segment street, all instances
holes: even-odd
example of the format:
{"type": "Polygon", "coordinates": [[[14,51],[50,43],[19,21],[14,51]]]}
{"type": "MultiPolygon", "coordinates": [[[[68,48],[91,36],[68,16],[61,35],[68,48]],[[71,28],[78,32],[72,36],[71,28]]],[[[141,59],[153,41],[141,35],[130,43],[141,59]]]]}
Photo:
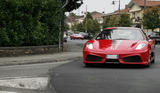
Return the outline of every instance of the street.
{"type": "MultiPolygon", "coordinates": [[[[160,91],[159,87],[160,85],[160,79],[159,81],[160,76],[159,71],[160,73],[160,45],[159,45],[157,46],[156,47],[156,63],[152,65],[151,66],[150,68],[146,68],[141,66],[135,66],[137,65],[132,66],[128,65],[109,65],[101,66],[85,67],[83,63],[82,62],[82,58],[78,59],[80,60],[73,61],[55,62],[51,63],[23,65],[8,66],[4,66],[0,67],[0,74],[1,72],[0,79],[0,93],[152,93],[150,92],[159,93],[160,91]],[[28,83],[24,83],[25,80],[28,83]],[[38,86],[36,85],[38,82],[38,86]]],[[[77,47],[77,51],[81,52],[83,47],[82,47],[85,41],[80,41],[79,43],[79,40],[71,41],[69,39],[68,43],[71,46],[77,47]]],[[[74,51],[76,52],[75,49],[74,47],[74,51]]]]}
{"type": "MultiPolygon", "coordinates": [[[[71,62],[69,61],[62,61],[60,62],[54,62],[39,64],[20,65],[6,66],[1,66],[0,69],[0,74],[1,72],[0,79],[0,93],[53,93],[55,92],[54,87],[49,85],[53,85],[49,83],[52,78],[54,78],[50,75],[52,75],[54,71],[53,69],[59,66],[71,62]]],[[[85,40],[77,40],[71,41],[73,40],[68,40],[67,45],[69,49],[68,48],[68,53],[71,53],[76,54],[73,52],[80,52],[82,55],[83,44],[87,41],[85,40]]]]}
{"type": "Polygon", "coordinates": [[[160,48],[158,45],[156,48],[156,63],[154,64],[149,68],[145,68],[141,66],[132,66],[122,65],[124,66],[116,65],[106,66],[88,67],[84,67],[83,63],[82,65],[82,60],[76,61],[78,62],[73,62],[59,67],[55,69],[55,74],[54,81],[55,89],[57,92],[58,93],[159,93],[160,91],[159,87],[160,85],[160,79],[159,81],[160,76],[159,71],[160,73],[160,63],[159,65],[160,57],[160,48]]]}

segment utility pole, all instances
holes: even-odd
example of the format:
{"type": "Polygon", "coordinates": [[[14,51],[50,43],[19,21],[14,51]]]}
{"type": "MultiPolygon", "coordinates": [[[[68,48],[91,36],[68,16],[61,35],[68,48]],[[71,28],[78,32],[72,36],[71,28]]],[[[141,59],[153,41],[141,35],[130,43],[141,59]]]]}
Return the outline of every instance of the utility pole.
{"type": "Polygon", "coordinates": [[[120,14],[120,9],[121,3],[120,5],[120,0],[117,1],[112,1],[112,4],[115,5],[115,2],[118,2],[119,4],[118,11],[120,14]]]}
{"type": "Polygon", "coordinates": [[[62,34],[63,36],[62,31],[62,21],[63,13],[62,15],[63,11],[64,7],[65,8],[69,1],[70,0],[66,0],[65,4],[59,9],[60,13],[60,18],[59,31],[59,39],[58,50],[60,53],[61,47],[62,44],[62,52],[63,50],[63,45],[62,34]]]}
{"type": "Polygon", "coordinates": [[[144,10],[146,10],[146,0],[144,0],[144,10]]]}
{"type": "Polygon", "coordinates": [[[120,6],[120,0],[119,1],[119,14],[120,12],[120,8],[121,4],[120,6]]]}
{"type": "Polygon", "coordinates": [[[88,20],[87,16],[88,12],[87,13],[88,9],[88,6],[86,4],[86,34],[88,32],[87,25],[87,20],[88,20]]]}

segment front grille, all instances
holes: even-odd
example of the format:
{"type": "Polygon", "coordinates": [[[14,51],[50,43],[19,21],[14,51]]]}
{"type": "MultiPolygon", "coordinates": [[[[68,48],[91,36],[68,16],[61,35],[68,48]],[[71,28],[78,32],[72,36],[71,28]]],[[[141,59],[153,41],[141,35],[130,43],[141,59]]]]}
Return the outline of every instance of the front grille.
{"type": "Polygon", "coordinates": [[[118,59],[106,59],[106,63],[120,63],[118,59]]]}
{"type": "Polygon", "coordinates": [[[142,62],[141,58],[139,57],[141,56],[136,56],[138,55],[134,56],[130,56],[122,58],[123,61],[126,62],[142,62]]]}
{"type": "Polygon", "coordinates": [[[102,61],[102,57],[97,56],[93,55],[88,55],[86,59],[88,61],[102,61]]]}
{"type": "Polygon", "coordinates": [[[106,59],[106,62],[119,62],[119,60],[117,59],[106,59]]]}

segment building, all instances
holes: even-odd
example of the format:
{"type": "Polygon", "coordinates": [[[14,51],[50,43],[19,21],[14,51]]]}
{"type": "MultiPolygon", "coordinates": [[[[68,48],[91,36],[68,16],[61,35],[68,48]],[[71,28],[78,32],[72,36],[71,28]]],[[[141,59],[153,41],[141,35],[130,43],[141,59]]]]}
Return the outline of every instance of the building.
{"type": "Polygon", "coordinates": [[[102,13],[94,11],[95,12],[91,12],[91,17],[92,15],[93,19],[98,21],[98,23],[102,24],[103,23],[103,19],[104,13],[102,13]]]}
{"type": "MultiPolygon", "coordinates": [[[[132,20],[134,24],[141,24],[143,17],[144,10],[145,6],[144,0],[131,0],[129,4],[128,3],[128,7],[130,10],[129,9],[130,17],[132,20]]],[[[155,6],[160,6],[160,0],[146,0],[146,8],[147,8],[155,6]]]]}
{"type": "MultiPolygon", "coordinates": [[[[74,15],[76,16],[68,16],[65,21],[69,26],[71,29],[71,26],[75,23],[82,23],[84,21],[85,17],[84,15],[82,16],[74,15]]],[[[101,24],[102,22],[103,24],[103,18],[104,14],[99,12],[93,11],[95,12],[92,12],[90,13],[93,18],[93,19],[99,21],[97,22],[101,24]]]]}
{"type": "Polygon", "coordinates": [[[71,29],[71,26],[75,23],[82,23],[84,19],[84,16],[79,16],[75,15],[77,16],[68,16],[65,21],[69,26],[71,29]]]}

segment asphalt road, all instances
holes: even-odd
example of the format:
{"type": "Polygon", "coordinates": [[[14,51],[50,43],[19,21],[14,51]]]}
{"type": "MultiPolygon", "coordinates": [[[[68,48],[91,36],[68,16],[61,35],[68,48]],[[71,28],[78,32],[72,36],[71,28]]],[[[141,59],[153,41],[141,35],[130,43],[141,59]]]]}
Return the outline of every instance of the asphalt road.
{"type": "MultiPolygon", "coordinates": [[[[63,64],[69,63],[67,62],[69,61],[66,61],[62,62],[57,62],[41,64],[37,64],[23,65],[6,66],[1,66],[0,69],[0,93],[55,93],[54,91],[54,87],[51,87],[49,86],[50,78],[51,77],[49,73],[53,72],[52,69],[57,67],[63,64]],[[44,80],[42,79],[37,79],[41,77],[46,78],[47,78],[45,82],[48,82],[44,89],[31,89],[37,87],[36,83],[40,84],[41,80],[44,80]],[[19,85],[23,87],[22,88],[18,88],[15,86],[19,85]],[[32,87],[30,88],[26,88],[25,89],[26,85],[32,87]],[[20,83],[22,82],[27,82],[25,83],[20,83]],[[33,80],[34,79],[36,80],[33,80]]],[[[42,83],[43,85],[43,82],[42,83]]]]}
{"type": "Polygon", "coordinates": [[[82,52],[83,50],[84,43],[88,40],[70,40],[68,37],[67,46],[68,46],[67,49],[69,52],[82,52]]]}
{"type": "Polygon", "coordinates": [[[84,67],[81,60],[63,65],[59,67],[54,69],[54,73],[51,73],[50,77],[51,76],[53,80],[51,80],[51,84],[54,86],[57,93],[160,93],[160,46],[156,46],[156,63],[152,65],[151,66],[150,68],[146,68],[141,66],[133,65],[135,66],[127,65],[114,65],[104,66],[88,67],[84,67]]]}
{"type": "MultiPolygon", "coordinates": [[[[48,83],[53,81],[54,68],[55,68],[61,65],[68,63],[70,61],[65,61],[63,62],[56,62],[50,63],[36,64],[22,65],[4,66],[0,66],[0,93],[55,93],[53,83],[48,83]],[[39,78],[42,78],[43,81],[43,78],[47,80],[48,84],[46,87],[46,89],[30,89],[26,89],[26,85],[33,88],[36,87],[37,87],[35,83],[40,83],[39,78]],[[22,86],[22,88],[19,88],[19,86],[22,86]],[[18,85],[18,89],[17,87],[18,85]],[[33,79],[35,80],[32,80],[33,79]],[[26,80],[28,81],[25,81],[26,80]]],[[[83,40],[68,40],[68,42],[66,43],[70,49],[67,51],[72,52],[81,52],[83,48],[83,44],[87,41],[83,40]]],[[[43,82],[42,83],[43,85],[43,82]]]]}
{"type": "MultiPolygon", "coordinates": [[[[42,90],[23,89],[0,86],[0,93],[56,93],[69,93],[149,93],[153,92],[154,93],[159,93],[160,91],[160,87],[159,89],[160,83],[160,45],[156,47],[156,63],[150,66],[152,67],[148,68],[144,68],[140,66],[116,65],[102,66],[88,67],[84,67],[84,64],[82,63],[82,59],[72,62],[59,62],[55,63],[37,64],[31,65],[4,66],[0,67],[0,80],[10,79],[15,78],[34,77],[36,78],[39,77],[45,77],[49,78],[48,81],[48,85],[45,90],[40,91],[42,90]],[[3,92],[6,91],[8,92],[3,92]]],[[[73,40],[68,42],[70,46],[75,47],[70,49],[76,52],[82,51],[83,45],[85,41],[83,41],[73,40]],[[71,44],[77,44],[73,46],[71,44]]]]}

